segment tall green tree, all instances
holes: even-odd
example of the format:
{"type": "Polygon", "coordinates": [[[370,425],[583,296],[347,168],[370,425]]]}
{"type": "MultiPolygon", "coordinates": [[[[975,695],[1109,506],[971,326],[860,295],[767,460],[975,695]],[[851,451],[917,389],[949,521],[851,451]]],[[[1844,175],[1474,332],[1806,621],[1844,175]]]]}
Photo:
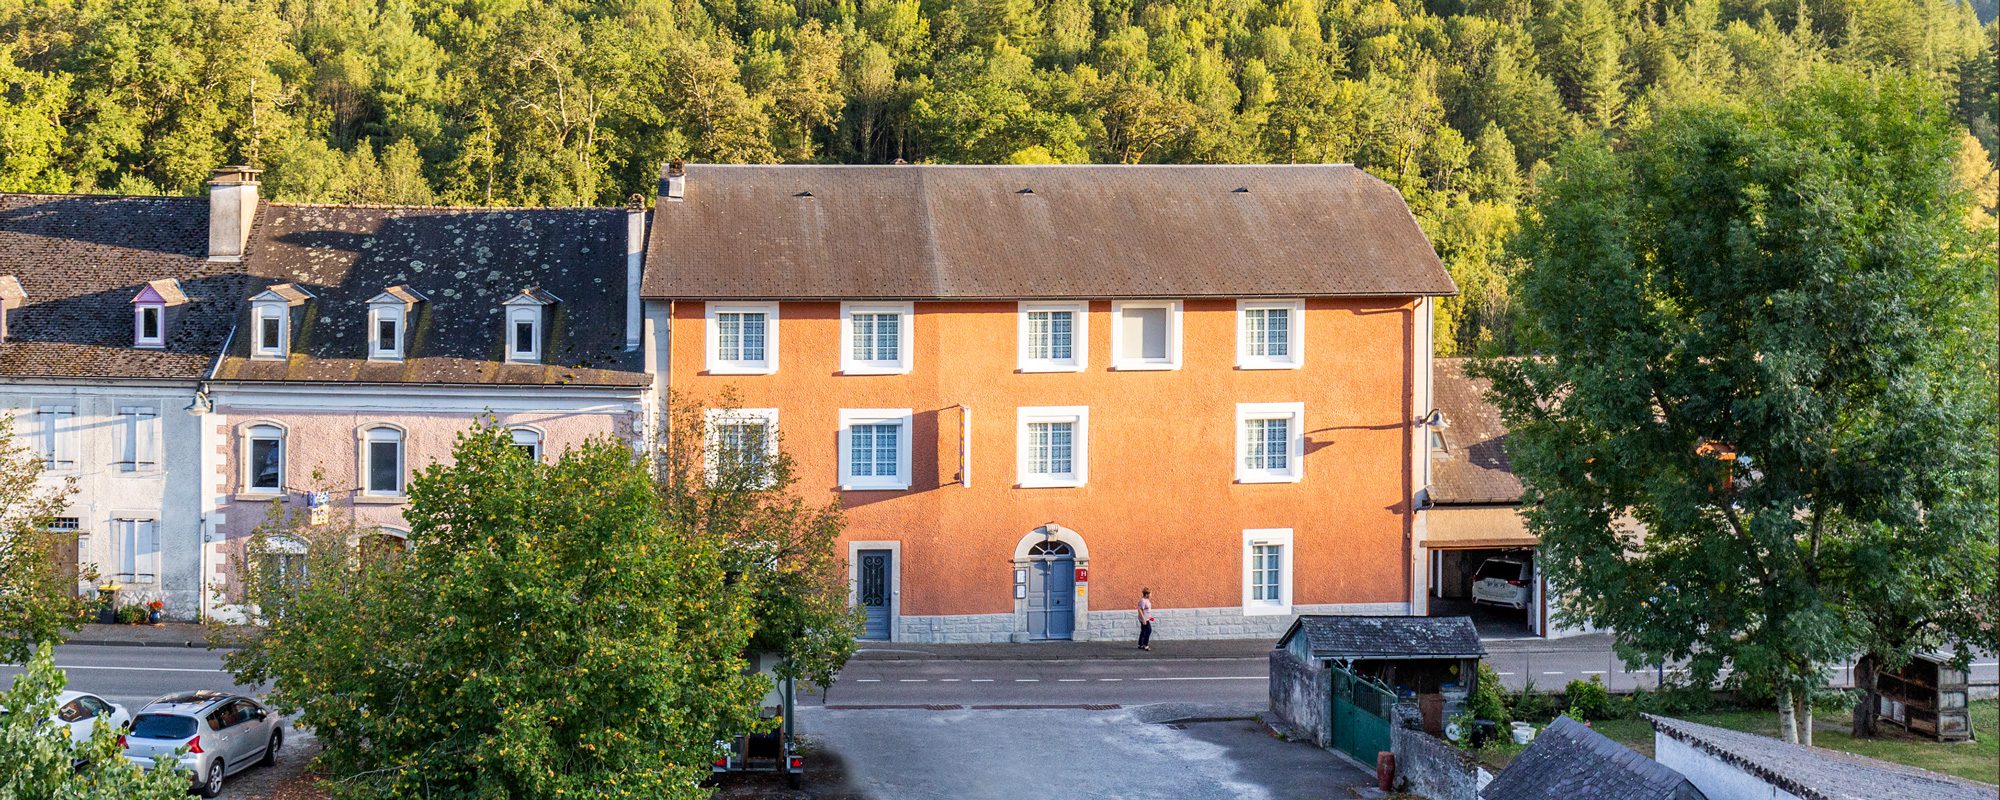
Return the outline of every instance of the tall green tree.
{"type": "Polygon", "coordinates": [[[410,482],[408,552],[368,546],[369,537],[347,525],[312,526],[278,514],[254,536],[243,567],[246,597],[263,634],[225,659],[241,682],[272,681],[271,702],[316,732],[334,795],[353,798],[632,797],[700,798],[715,740],[760,726],[755,713],[769,682],[746,672],[742,656],[753,625],[743,594],[730,589],[720,547],[712,538],[664,521],[646,462],[628,443],[594,439],[548,463],[537,461],[497,426],[482,425],[458,437],[451,463],[427,467],[410,482]]]}
{"type": "Polygon", "coordinates": [[[1508,449],[1532,501],[1526,513],[1567,616],[1612,629],[1628,663],[1686,660],[1697,683],[1733,667],[1736,681],[1777,695],[1784,739],[1811,741],[1810,693],[1823,685],[1825,667],[1864,648],[1897,652],[1943,644],[1992,644],[1980,618],[1995,608],[1995,326],[1992,241],[1966,225],[1969,200],[1950,171],[1961,133],[1938,86],[1906,77],[1829,68],[1784,97],[1753,103],[1703,103],[1660,110],[1651,123],[1616,142],[1583,140],[1565,149],[1526,228],[1520,301],[1542,357],[1483,364],[1512,432],[1508,449]],[[1915,626],[1916,635],[1897,636],[1887,626],[1915,626]]]}

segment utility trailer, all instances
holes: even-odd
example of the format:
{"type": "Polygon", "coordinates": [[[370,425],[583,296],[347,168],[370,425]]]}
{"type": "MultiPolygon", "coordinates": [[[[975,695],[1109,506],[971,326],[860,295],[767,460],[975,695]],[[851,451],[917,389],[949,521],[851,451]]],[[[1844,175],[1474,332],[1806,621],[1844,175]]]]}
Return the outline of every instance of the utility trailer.
{"type": "Polygon", "coordinates": [[[796,750],[794,703],[795,680],[778,676],[775,668],[785,660],[779,654],[763,654],[753,658],[753,668],[771,679],[772,689],[765,695],[760,712],[763,719],[777,719],[777,725],[770,732],[737,734],[733,739],[716,741],[717,752],[711,771],[716,774],[755,772],[784,774],[790,787],[796,789],[802,785],[804,777],[804,758],[796,750]]]}

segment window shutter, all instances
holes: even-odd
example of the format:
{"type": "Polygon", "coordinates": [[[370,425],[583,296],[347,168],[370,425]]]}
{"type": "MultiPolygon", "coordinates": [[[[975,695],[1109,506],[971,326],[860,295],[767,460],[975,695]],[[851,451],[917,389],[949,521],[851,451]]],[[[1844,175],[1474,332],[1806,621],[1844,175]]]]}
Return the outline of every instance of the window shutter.
{"type": "Polygon", "coordinates": [[[159,551],[157,533],[157,520],[141,520],[136,522],[138,544],[135,564],[142,572],[135,574],[135,579],[153,581],[158,579],[159,567],[159,551]]]}
{"type": "Polygon", "coordinates": [[[152,469],[157,467],[159,462],[159,438],[161,422],[157,408],[141,407],[136,410],[135,419],[136,436],[134,453],[136,466],[141,469],[152,469]]]}
{"type": "Polygon", "coordinates": [[[117,520],[117,539],[116,544],[119,549],[118,560],[120,573],[130,578],[136,577],[139,546],[137,521],[126,519],[117,520]]]}
{"type": "Polygon", "coordinates": [[[43,426],[41,431],[46,457],[45,465],[52,468],[67,468],[73,466],[75,459],[70,420],[74,417],[75,410],[74,406],[43,406],[39,413],[43,426]]]}

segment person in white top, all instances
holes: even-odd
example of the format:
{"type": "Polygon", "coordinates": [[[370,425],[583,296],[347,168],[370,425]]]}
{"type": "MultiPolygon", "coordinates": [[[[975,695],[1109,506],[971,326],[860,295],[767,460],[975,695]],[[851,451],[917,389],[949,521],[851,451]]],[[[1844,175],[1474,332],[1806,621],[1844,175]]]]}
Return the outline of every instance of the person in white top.
{"type": "Polygon", "coordinates": [[[1150,599],[1150,588],[1142,588],[1141,598],[1138,602],[1139,630],[1138,649],[1151,651],[1150,643],[1155,618],[1152,612],[1153,605],[1150,599]]]}

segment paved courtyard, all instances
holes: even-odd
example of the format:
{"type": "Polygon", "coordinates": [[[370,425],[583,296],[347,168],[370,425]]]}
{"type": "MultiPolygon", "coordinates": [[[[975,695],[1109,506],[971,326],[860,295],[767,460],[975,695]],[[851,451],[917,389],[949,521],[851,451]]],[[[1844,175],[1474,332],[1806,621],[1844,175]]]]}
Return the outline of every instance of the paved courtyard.
{"type": "Polygon", "coordinates": [[[1180,800],[1275,800],[1348,797],[1348,786],[1372,784],[1372,777],[1309,744],[1273,739],[1254,718],[1173,723],[1146,721],[1163,716],[1143,707],[1092,711],[1080,708],[987,710],[859,709],[801,708],[802,731],[844,760],[849,788],[875,800],[1015,800],[1019,798],[1176,798],[1180,800]]]}

